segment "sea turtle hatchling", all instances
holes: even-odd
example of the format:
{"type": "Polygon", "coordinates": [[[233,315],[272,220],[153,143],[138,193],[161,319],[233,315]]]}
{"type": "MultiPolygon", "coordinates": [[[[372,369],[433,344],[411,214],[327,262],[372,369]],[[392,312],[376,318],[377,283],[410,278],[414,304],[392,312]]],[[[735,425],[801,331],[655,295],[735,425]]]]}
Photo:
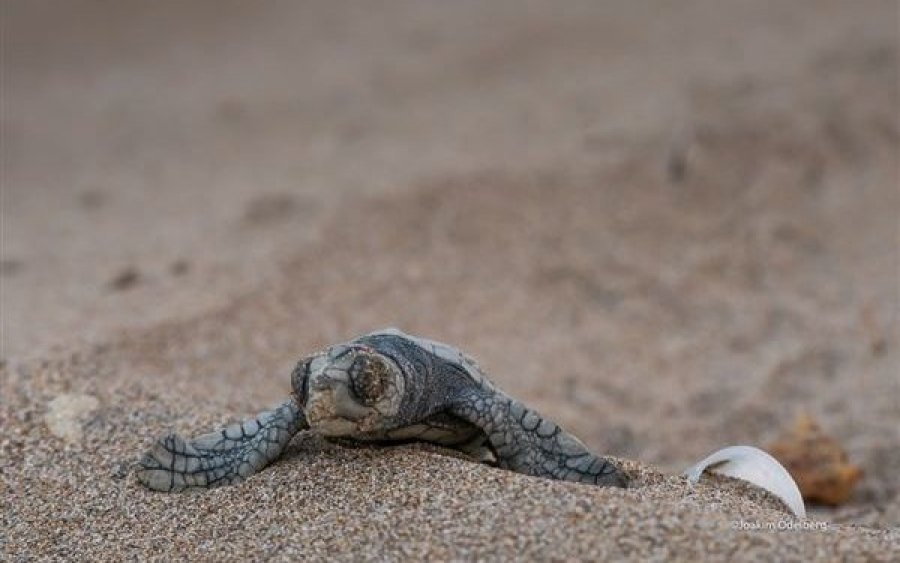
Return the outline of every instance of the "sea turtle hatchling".
{"type": "Polygon", "coordinates": [[[291,375],[292,394],[285,402],[246,421],[188,440],[172,434],[158,440],[142,459],[136,476],[144,485],[155,490],[176,491],[191,487],[210,487],[240,482],[275,460],[297,432],[308,429],[329,438],[381,443],[421,440],[460,450],[509,470],[535,476],[607,486],[627,486],[626,476],[609,460],[592,454],[578,439],[495,387],[471,359],[450,346],[389,329],[368,334],[301,360],[291,375]]]}

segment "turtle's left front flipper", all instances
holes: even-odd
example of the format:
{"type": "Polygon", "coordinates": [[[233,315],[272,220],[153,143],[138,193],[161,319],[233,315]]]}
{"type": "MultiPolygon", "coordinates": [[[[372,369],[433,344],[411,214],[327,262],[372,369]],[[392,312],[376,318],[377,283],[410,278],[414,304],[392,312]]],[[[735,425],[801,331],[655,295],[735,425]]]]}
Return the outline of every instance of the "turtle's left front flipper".
{"type": "Polygon", "coordinates": [[[451,413],[482,429],[494,452],[500,467],[530,475],[555,479],[588,483],[603,486],[626,487],[628,482],[624,473],[609,460],[592,453],[576,438],[518,401],[496,390],[485,388],[465,391],[454,403],[451,413]]]}
{"type": "Polygon", "coordinates": [[[168,492],[181,490],[190,487],[209,487],[237,483],[266,466],[279,456],[294,435],[308,426],[305,416],[296,401],[292,398],[271,410],[262,412],[252,419],[230,425],[223,429],[188,440],[174,434],[159,439],[141,460],[137,475],[140,482],[151,489],[168,492]]]}

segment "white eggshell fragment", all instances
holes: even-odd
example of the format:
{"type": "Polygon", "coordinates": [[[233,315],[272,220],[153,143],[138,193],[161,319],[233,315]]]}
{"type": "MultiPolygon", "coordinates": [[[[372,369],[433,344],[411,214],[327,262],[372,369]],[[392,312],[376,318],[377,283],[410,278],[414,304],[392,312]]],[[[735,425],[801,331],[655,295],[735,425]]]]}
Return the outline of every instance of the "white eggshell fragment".
{"type": "Polygon", "coordinates": [[[686,470],[683,474],[693,483],[697,483],[705,470],[710,469],[717,473],[747,481],[770,492],[782,500],[797,517],[805,518],[805,506],[799,488],[787,470],[773,457],[764,451],[753,446],[730,446],[717,451],[686,470]]]}

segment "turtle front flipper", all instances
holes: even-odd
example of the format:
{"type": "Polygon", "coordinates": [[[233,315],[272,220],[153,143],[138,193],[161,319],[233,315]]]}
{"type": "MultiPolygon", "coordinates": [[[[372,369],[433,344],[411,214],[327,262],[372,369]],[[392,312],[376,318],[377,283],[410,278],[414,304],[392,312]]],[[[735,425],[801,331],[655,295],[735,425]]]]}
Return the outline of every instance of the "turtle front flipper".
{"type": "Polygon", "coordinates": [[[220,430],[187,440],[175,434],[171,434],[158,440],[141,460],[137,475],[140,482],[151,489],[168,492],[181,490],[190,487],[211,487],[236,483],[242,481],[250,475],[260,470],[278,457],[294,435],[309,426],[302,411],[293,398],[270,410],[265,411],[246,421],[232,424],[220,430]]]}
{"type": "Polygon", "coordinates": [[[530,475],[568,481],[582,482],[602,486],[627,487],[627,479],[623,472],[608,459],[594,455],[576,438],[518,401],[496,390],[480,388],[466,391],[451,407],[451,413],[482,429],[495,453],[499,467],[530,475]]]}

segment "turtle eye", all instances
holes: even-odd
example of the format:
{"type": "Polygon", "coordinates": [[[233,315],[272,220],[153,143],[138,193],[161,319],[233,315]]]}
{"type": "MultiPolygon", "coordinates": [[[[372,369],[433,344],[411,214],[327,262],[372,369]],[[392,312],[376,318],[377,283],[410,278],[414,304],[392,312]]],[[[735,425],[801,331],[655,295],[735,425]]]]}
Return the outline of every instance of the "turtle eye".
{"type": "Polygon", "coordinates": [[[299,361],[291,375],[292,390],[303,403],[308,393],[308,386],[312,357],[308,357],[299,361]]]}
{"type": "Polygon", "coordinates": [[[390,371],[385,361],[377,356],[368,354],[361,354],[355,358],[348,371],[351,382],[351,388],[354,394],[363,404],[370,405],[376,403],[382,399],[390,383],[390,371]]]}

